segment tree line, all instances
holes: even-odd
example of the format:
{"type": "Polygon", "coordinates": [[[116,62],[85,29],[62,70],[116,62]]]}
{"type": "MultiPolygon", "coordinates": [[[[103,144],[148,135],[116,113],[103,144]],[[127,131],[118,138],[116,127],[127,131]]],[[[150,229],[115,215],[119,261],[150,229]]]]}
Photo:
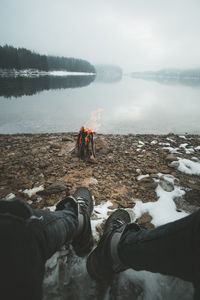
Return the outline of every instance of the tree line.
{"type": "Polygon", "coordinates": [[[43,71],[50,71],[59,70],[75,72],[85,72],[94,73],[96,72],[94,66],[87,61],[80,59],[71,58],[54,56],[41,55],[39,54],[24,48],[16,48],[12,46],[4,45],[6,46],[0,46],[0,69],[15,69],[19,70],[28,69],[35,69],[43,71]]]}

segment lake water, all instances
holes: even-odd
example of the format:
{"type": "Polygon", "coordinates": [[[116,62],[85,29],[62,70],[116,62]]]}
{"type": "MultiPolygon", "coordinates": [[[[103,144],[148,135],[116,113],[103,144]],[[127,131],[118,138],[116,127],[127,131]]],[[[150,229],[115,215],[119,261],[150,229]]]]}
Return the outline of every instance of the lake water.
{"type": "Polygon", "coordinates": [[[121,80],[116,82],[110,83],[92,82],[92,76],[74,76],[69,78],[37,78],[33,80],[24,80],[23,85],[20,80],[10,79],[8,85],[8,80],[0,79],[0,133],[26,133],[65,132],[78,131],[82,125],[96,125],[100,133],[115,133],[119,134],[138,133],[143,133],[166,134],[170,132],[183,134],[188,133],[200,134],[200,85],[184,85],[173,81],[162,82],[150,81],[123,76],[121,80]],[[85,123],[91,119],[92,123],[85,123]],[[8,97],[12,95],[19,97],[8,97]]]}

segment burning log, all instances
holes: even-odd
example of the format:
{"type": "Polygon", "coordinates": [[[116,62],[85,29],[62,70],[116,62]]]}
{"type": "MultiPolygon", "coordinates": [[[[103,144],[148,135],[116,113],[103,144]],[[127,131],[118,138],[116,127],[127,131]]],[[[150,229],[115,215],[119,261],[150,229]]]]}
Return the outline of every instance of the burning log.
{"type": "Polygon", "coordinates": [[[78,156],[83,159],[87,159],[91,161],[96,162],[95,157],[95,147],[94,136],[94,132],[90,129],[86,128],[82,126],[80,129],[78,136],[77,143],[77,148],[78,156]]]}

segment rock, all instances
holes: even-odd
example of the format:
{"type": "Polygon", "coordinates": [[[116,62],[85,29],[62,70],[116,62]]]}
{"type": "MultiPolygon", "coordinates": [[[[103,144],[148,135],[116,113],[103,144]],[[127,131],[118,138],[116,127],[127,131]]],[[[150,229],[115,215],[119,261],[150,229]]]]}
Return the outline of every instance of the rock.
{"type": "Polygon", "coordinates": [[[108,142],[102,137],[97,137],[95,140],[96,149],[96,153],[104,154],[108,154],[110,152],[110,148],[108,142]]]}
{"type": "MultiPolygon", "coordinates": [[[[195,201],[194,203],[195,205],[189,203],[187,197],[188,196],[184,196],[184,198],[178,197],[175,198],[174,201],[176,205],[177,209],[177,211],[184,211],[190,213],[192,213],[200,208],[199,207],[198,205],[197,207],[195,201]]],[[[190,196],[190,200],[192,200],[191,198],[190,196]]]]}
{"type": "Polygon", "coordinates": [[[157,186],[158,185],[157,182],[156,182],[150,177],[146,177],[144,178],[143,178],[138,182],[140,186],[143,185],[145,187],[151,188],[155,189],[157,186]]]}
{"type": "Polygon", "coordinates": [[[52,143],[50,146],[51,149],[58,149],[58,150],[62,148],[62,145],[58,143],[52,143]]]}
{"type": "Polygon", "coordinates": [[[186,194],[185,192],[184,198],[189,204],[198,206],[199,208],[200,206],[200,189],[195,189],[187,191],[186,190],[186,194]]]}
{"type": "Polygon", "coordinates": [[[148,213],[144,213],[140,218],[135,221],[139,224],[139,225],[148,229],[154,228],[154,226],[151,222],[152,218],[148,213]]]}
{"type": "Polygon", "coordinates": [[[170,174],[170,170],[169,169],[165,167],[161,167],[160,170],[160,172],[166,174],[170,174]]]}
{"type": "Polygon", "coordinates": [[[168,154],[170,155],[167,155],[165,159],[166,159],[167,162],[177,161],[177,159],[176,155],[172,154],[168,154]]]}
{"type": "Polygon", "coordinates": [[[52,184],[46,188],[44,190],[37,193],[39,195],[49,195],[53,194],[60,193],[66,190],[67,186],[64,183],[60,182],[56,182],[52,184]]]}
{"type": "Polygon", "coordinates": [[[108,209],[113,209],[111,210],[115,209],[118,209],[119,207],[118,203],[114,202],[113,201],[112,206],[109,206],[108,209]]]}
{"type": "Polygon", "coordinates": [[[68,141],[74,142],[74,139],[73,138],[69,136],[64,136],[66,137],[62,137],[62,140],[63,142],[68,141]]]}
{"type": "Polygon", "coordinates": [[[153,174],[159,173],[158,172],[158,170],[154,168],[147,168],[146,171],[146,173],[153,174]]]}
{"type": "Polygon", "coordinates": [[[174,186],[172,182],[162,179],[161,179],[159,183],[159,184],[164,191],[168,192],[172,192],[174,190],[174,186]]]}

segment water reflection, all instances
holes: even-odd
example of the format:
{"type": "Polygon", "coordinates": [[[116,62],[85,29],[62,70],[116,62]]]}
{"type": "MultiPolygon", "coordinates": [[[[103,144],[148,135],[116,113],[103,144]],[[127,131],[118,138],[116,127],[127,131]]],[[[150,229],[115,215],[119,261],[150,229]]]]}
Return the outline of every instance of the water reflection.
{"type": "Polygon", "coordinates": [[[132,74],[131,77],[137,79],[141,79],[151,81],[155,81],[161,84],[170,85],[183,85],[193,87],[200,87],[200,78],[196,77],[186,77],[182,76],[178,77],[157,76],[148,76],[142,75],[140,76],[132,74]]]}
{"type": "Polygon", "coordinates": [[[116,133],[120,134],[137,133],[149,133],[162,134],[171,132],[178,133],[200,133],[200,89],[191,87],[184,85],[175,85],[159,84],[155,81],[150,81],[139,79],[135,79],[128,76],[124,76],[121,81],[111,84],[101,84],[94,82],[85,88],[61,89],[48,90],[33,96],[23,96],[16,101],[5,101],[5,97],[0,97],[0,133],[28,133],[76,131],[90,119],[91,113],[99,108],[103,108],[101,115],[101,120],[97,120],[101,125],[99,133],[116,133]]]}
{"type": "Polygon", "coordinates": [[[0,96],[3,96],[7,98],[14,96],[15,97],[20,97],[24,95],[31,95],[35,94],[44,90],[59,89],[72,88],[83,87],[88,85],[94,80],[95,76],[91,75],[88,76],[84,75],[78,75],[76,76],[62,76],[64,77],[56,76],[49,76],[31,77],[33,78],[27,77],[10,77],[0,78],[0,96]]]}

